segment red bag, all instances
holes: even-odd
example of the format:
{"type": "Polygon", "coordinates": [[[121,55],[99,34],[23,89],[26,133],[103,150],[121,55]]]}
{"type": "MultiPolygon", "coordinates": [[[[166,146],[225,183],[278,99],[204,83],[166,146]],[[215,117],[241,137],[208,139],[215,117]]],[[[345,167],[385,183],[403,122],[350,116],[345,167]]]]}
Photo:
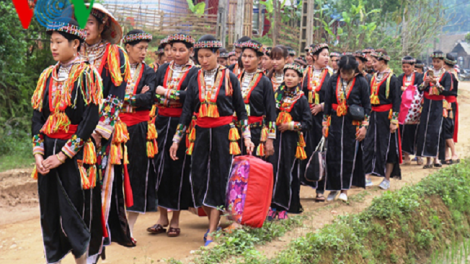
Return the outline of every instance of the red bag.
{"type": "Polygon", "coordinates": [[[231,174],[227,186],[227,210],[232,216],[233,220],[240,224],[258,228],[262,227],[265,220],[272,200],[273,184],[273,169],[272,164],[268,163],[259,158],[252,156],[238,156],[234,158],[231,174]]]}

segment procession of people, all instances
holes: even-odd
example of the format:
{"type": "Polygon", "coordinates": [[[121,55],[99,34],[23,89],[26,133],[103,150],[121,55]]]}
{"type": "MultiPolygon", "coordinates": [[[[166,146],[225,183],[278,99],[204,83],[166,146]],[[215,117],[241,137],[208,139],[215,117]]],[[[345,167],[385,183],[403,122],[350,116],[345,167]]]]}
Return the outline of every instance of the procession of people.
{"type": "Polygon", "coordinates": [[[238,155],[253,155],[273,166],[272,198],[265,221],[282,220],[303,212],[300,196],[301,186],[315,189],[317,196],[312,202],[348,201],[348,189],[372,187],[371,177],[383,177],[379,187],[384,190],[390,189],[392,178],[402,179],[400,166],[416,163],[426,169],[460,162],[456,147],[458,131],[458,77],[454,69],[457,60],[451,55],[438,51],[432,52],[432,67],[423,71],[423,63],[410,56],[400,57],[403,73],[397,76],[389,66],[391,58],[385,49],[368,48],[353,52],[335,52],[327,43],[310,43],[304,57],[298,57],[293,48],[280,45],[268,47],[257,41],[244,36],[235,42],[233,52],[224,48],[222,42],[210,34],[198,38],[186,33],[171,34],[158,43],[158,60],[147,66],[145,62],[153,36],[142,30],[132,30],[123,34],[121,27],[112,14],[101,5],[94,3],[84,31],[73,18],[57,18],[47,29],[51,41],[50,48],[56,64],[45,69],[40,77],[32,99],[33,112],[32,129],[35,166],[34,175],[38,182],[42,233],[47,263],[59,263],[70,251],[78,264],[95,263],[105,256],[105,248],[113,242],[125,247],[134,247],[138,245],[134,230],[145,229],[150,233],[178,237],[183,232],[179,225],[182,210],[199,209],[208,217],[207,233],[201,235],[201,246],[214,247],[214,232],[220,229],[220,218],[226,212],[228,184],[234,158],[238,155]],[[158,212],[153,226],[145,227],[137,223],[139,215],[148,212],[158,212]],[[313,165],[320,167],[321,175],[314,181],[310,175],[313,165]],[[321,161],[317,164],[311,160],[320,156],[321,161]]]}

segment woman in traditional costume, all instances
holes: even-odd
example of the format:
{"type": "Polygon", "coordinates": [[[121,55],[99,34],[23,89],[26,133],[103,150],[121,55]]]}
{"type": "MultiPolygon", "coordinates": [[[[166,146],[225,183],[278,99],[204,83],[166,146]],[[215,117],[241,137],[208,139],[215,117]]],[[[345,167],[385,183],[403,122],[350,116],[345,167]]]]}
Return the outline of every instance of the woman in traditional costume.
{"type": "Polygon", "coordinates": [[[223,49],[220,49],[220,54],[218,58],[218,64],[224,66],[228,66],[227,64],[228,58],[228,54],[229,54],[225,48],[221,48],[223,49]]]}
{"type": "Polygon", "coordinates": [[[116,44],[122,40],[122,31],[120,26],[112,15],[100,4],[95,3],[92,9],[85,28],[87,35],[86,42],[82,44],[79,54],[83,60],[87,61],[97,69],[102,79],[103,85],[103,102],[100,113],[100,119],[96,128],[92,135],[97,145],[98,150],[98,163],[102,181],[102,210],[104,215],[103,220],[108,228],[104,234],[105,240],[103,245],[108,245],[112,242],[129,247],[135,246],[128,224],[125,206],[130,207],[134,204],[127,168],[128,162],[127,158],[126,143],[129,138],[126,125],[119,117],[125,98],[127,83],[130,78],[130,68],[126,52],[116,44]]]}
{"type": "Polygon", "coordinates": [[[265,52],[262,58],[262,69],[265,75],[266,75],[271,71],[273,67],[273,63],[271,57],[271,55],[272,47],[267,47],[265,50],[265,52]]]}
{"type": "Polygon", "coordinates": [[[209,219],[209,229],[205,236],[205,246],[209,246],[213,241],[212,233],[216,231],[220,220],[220,210],[224,208],[226,203],[226,188],[233,156],[241,153],[238,143],[240,136],[237,129],[233,123],[233,115],[235,111],[242,128],[242,136],[248,152],[252,152],[254,148],[249,128],[247,115],[237,76],[232,73],[226,68],[217,64],[217,59],[222,43],[210,35],[204,35],[195,45],[196,57],[202,69],[190,80],[183,109],[170,151],[170,155],[173,160],[178,160],[178,148],[183,139],[186,132],[186,128],[190,125],[193,113],[198,113],[196,124],[191,130],[189,137],[189,154],[192,154],[190,179],[193,199],[195,207],[203,207],[209,219]]]}
{"type": "MultiPolygon", "coordinates": [[[[413,57],[409,56],[405,56],[402,60],[402,67],[403,73],[398,78],[398,84],[402,92],[406,90],[406,88],[410,86],[414,86],[418,87],[422,82],[423,75],[415,72],[414,67],[416,61],[413,57]]],[[[405,124],[400,127],[400,133],[402,144],[402,151],[404,155],[404,164],[410,164],[411,160],[410,155],[416,155],[416,136],[418,124],[405,124]]],[[[419,166],[423,164],[422,158],[418,157],[417,160],[419,166]]]]}
{"type": "Polygon", "coordinates": [[[237,63],[238,63],[238,59],[235,52],[233,51],[232,51],[228,53],[228,58],[227,67],[231,65],[233,65],[237,63]]]}
{"type": "Polygon", "coordinates": [[[365,55],[367,59],[367,61],[365,64],[365,71],[370,74],[373,75],[375,71],[372,60],[371,54],[375,51],[374,48],[370,47],[365,49],[364,48],[363,52],[365,55]]]}
{"type": "Polygon", "coordinates": [[[160,63],[162,64],[167,63],[171,63],[169,62],[173,61],[173,54],[172,47],[168,40],[168,36],[160,41],[159,49],[163,49],[165,60],[160,63]]]}
{"type": "Polygon", "coordinates": [[[370,88],[370,101],[371,105],[370,123],[366,137],[364,141],[364,169],[366,174],[384,177],[384,179],[379,186],[381,189],[386,190],[390,188],[390,177],[396,177],[401,180],[401,173],[399,165],[401,162],[401,147],[398,126],[398,115],[400,110],[401,96],[401,91],[396,77],[388,66],[390,58],[384,49],[379,49],[371,53],[371,57],[375,73],[371,81],[370,88]]]}
{"type": "Polygon", "coordinates": [[[367,81],[359,71],[356,59],[352,56],[342,56],[339,65],[339,69],[338,73],[332,76],[326,90],[325,95],[323,129],[323,134],[326,138],[328,147],[326,154],[326,189],[331,191],[328,197],[329,202],[334,200],[340,191],[339,200],[348,201],[347,193],[352,185],[364,188],[365,184],[362,155],[362,142],[366,135],[369,122],[369,113],[371,109],[369,95],[369,86],[367,81]],[[363,120],[354,120],[348,111],[352,105],[363,107],[365,115],[363,120]]]}
{"type": "Polygon", "coordinates": [[[417,73],[424,74],[424,63],[420,60],[416,60],[415,66],[415,70],[417,73]]]}
{"type": "Polygon", "coordinates": [[[363,75],[363,77],[365,77],[368,82],[369,84],[372,78],[372,75],[366,72],[365,69],[365,64],[366,64],[368,60],[366,56],[362,51],[359,50],[355,52],[354,51],[353,55],[358,63],[358,65],[359,73],[363,75]]]}
{"type": "Polygon", "coordinates": [[[444,61],[446,70],[451,74],[452,80],[452,85],[449,92],[445,93],[445,99],[444,103],[445,111],[447,111],[447,115],[444,115],[443,128],[443,138],[445,141],[446,146],[445,149],[445,164],[449,165],[460,162],[458,155],[455,149],[455,143],[457,143],[458,135],[458,123],[459,111],[457,99],[458,93],[458,86],[459,82],[458,75],[454,68],[457,63],[453,55],[448,53],[444,61]]]}
{"type": "MultiPolygon", "coordinates": [[[[270,156],[274,154],[273,142],[276,137],[276,108],[273,89],[270,81],[258,67],[259,62],[264,54],[264,50],[261,43],[251,40],[241,44],[242,50],[242,54],[241,58],[245,67],[244,70],[238,77],[243,98],[248,116],[248,122],[250,126],[251,136],[252,142],[254,143],[256,152],[254,154],[262,158],[270,156]]],[[[244,155],[248,154],[245,146],[241,139],[240,143],[242,147],[241,150],[244,155]]]]}
{"type": "MultiPolygon", "coordinates": [[[[158,133],[158,144],[159,152],[155,159],[157,178],[157,182],[158,204],[160,216],[158,220],[154,226],[148,228],[147,231],[153,234],[166,233],[165,227],[169,225],[168,236],[173,237],[179,236],[180,232],[179,223],[180,210],[186,210],[192,205],[192,201],[189,177],[191,161],[191,156],[186,155],[186,147],[180,147],[177,153],[178,160],[171,159],[169,150],[172,144],[172,138],[177,129],[183,109],[183,104],[186,99],[187,93],[187,88],[192,78],[197,75],[198,69],[190,58],[193,51],[194,39],[191,35],[183,34],[175,34],[168,37],[169,44],[172,45],[173,61],[162,65],[157,74],[157,84],[156,99],[159,110],[156,122],[156,126],[158,133]],[[168,211],[172,211],[171,223],[168,218],[168,211]]],[[[183,133],[182,141],[186,143],[186,135],[183,133]]]]}
{"type": "Polygon", "coordinates": [[[322,138],[322,129],[323,113],[325,93],[328,82],[330,78],[330,74],[327,68],[329,60],[329,48],[327,43],[321,43],[323,44],[318,44],[309,49],[309,53],[312,57],[313,62],[313,66],[308,66],[304,72],[303,87],[303,91],[307,98],[312,116],[312,127],[305,135],[307,159],[301,162],[300,178],[300,182],[304,185],[310,186],[316,189],[317,195],[315,200],[318,202],[324,202],[325,200],[324,195],[325,181],[315,182],[310,182],[306,181],[304,176],[307,163],[322,138]]]}
{"type": "Polygon", "coordinates": [[[128,79],[123,107],[118,117],[126,124],[129,134],[129,139],[126,144],[129,162],[128,171],[133,194],[134,205],[127,208],[130,231],[132,236],[134,226],[140,213],[156,211],[156,200],[155,186],[156,182],[153,164],[153,158],[157,150],[156,139],[157,136],[154,124],[155,109],[151,109],[154,103],[155,83],[155,71],[144,63],[149,43],[153,36],[141,30],[132,30],[122,39],[129,58],[131,78],[128,79]]]}
{"type": "Polygon", "coordinates": [[[432,59],[433,69],[428,70],[423,77],[423,83],[420,84],[419,89],[424,92],[423,105],[420,120],[420,124],[418,128],[417,141],[417,156],[422,157],[426,157],[426,163],[423,168],[426,169],[432,168],[431,158],[434,158],[434,167],[441,167],[442,165],[439,161],[439,156],[444,157],[444,146],[441,137],[444,117],[443,115],[445,95],[448,94],[452,87],[452,75],[444,69],[444,60],[445,56],[443,52],[438,50],[433,52],[432,59]]]}
{"type": "Polygon", "coordinates": [[[308,101],[302,90],[301,83],[303,75],[303,69],[300,65],[292,64],[286,64],[284,71],[284,81],[277,90],[275,94],[278,115],[276,120],[276,124],[278,129],[274,145],[275,153],[269,160],[273,165],[274,173],[274,187],[271,208],[268,214],[268,220],[272,220],[276,218],[283,219],[288,219],[287,213],[299,214],[304,211],[300,202],[300,177],[299,173],[302,160],[306,159],[304,134],[312,127],[312,116],[308,101]]]}
{"type": "Polygon", "coordinates": [[[283,46],[282,45],[278,45],[272,49],[271,54],[271,58],[273,65],[273,66],[272,70],[268,73],[268,77],[271,81],[273,86],[273,90],[276,91],[281,84],[283,83],[284,79],[284,67],[286,64],[288,53],[287,49],[283,46]]]}
{"type": "Polygon", "coordinates": [[[81,30],[75,20],[62,18],[55,21],[46,29],[51,36],[50,48],[56,65],[48,67],[41,75],[32,98],[33,114],[32,123],[33,149],[36,165],[33,175],[38,181],[38,191],[43,239],[47,263],[59,263],[71,251],[75,258],[76,263],[85,264],[88,256],[98,254],[102,239],[103,230],[101,214],[100,186],[97,177],[95,146],[90,137],[99,120],[99,108],[102,98],[102,84],[98,72],[86,62],[80,60],[77,52],[81,44],[86,38],[85,32],[81,30]]]}
{"type": "Polygon", "coordinates": [[[329,65],[332,71],[331,75],[332,74],[336,74],[338,70],[339,67],[338,64],[341,57],[341,56],[342,55],[337,52],[331,52],[330,55],[330,65],[329,65]]]}

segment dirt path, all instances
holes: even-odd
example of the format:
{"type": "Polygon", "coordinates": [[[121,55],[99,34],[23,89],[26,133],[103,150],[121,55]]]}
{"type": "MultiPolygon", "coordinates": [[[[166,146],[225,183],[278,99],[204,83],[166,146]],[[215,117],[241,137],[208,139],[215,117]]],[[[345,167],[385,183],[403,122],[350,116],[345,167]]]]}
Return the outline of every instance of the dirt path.
{"type": "MultiPolygon", "coordinates": [[[[45,263],[39,219],[39,210],[37,202],[37,185],[29,176],[31,170],[14,170],[0,173],[0,263],[4,264],[17,263],[45,263]]],[[[140,216],[135,229],[135,236],[138,241],[138,247],[130,249],[114,245],[107,248],[107,259],[104,263],[122,264],[135,263],[152,263],[171,258],[187,260],[191,259],[191,251],[196,250],[203,245],[202,237],[205,231],[207,222],[206,218],[200,218],[188,212],[182,212],[180,228],[183,230],[179,238],[169,238],[164,235],[154,236],[148,235],[145,229],[156,221],[158,213],[150,213],[140,216]]],[[[320,228],[326,224],[331,223],[337,215],[355,213],[362,211],[369,205],[374,197],[381,195],[382,191],[375,186],[366,190],[362,199],[351,199],[349,206],[340,202],[318,204],[313,202],[315,192],[311,189],[303,187],[301,191],[302,204],[307,212],[313,212],[312,220],[306,221],[304,227],[294,229],[281,238],[258,248],[268,257],[272,257],[289,243],[293,239],[320,228]]],[[[460,84],[460,132],[457,150],[463,158],[470,150],[470,117],[470,82],[460,84]]],[[[391,190],[396,190],[408,185],[415,184],[423,178],[436,170],[423,170],[420,165],[402,166],[403,177],[402,181],[392,180],[391,190]]],[[[64,259],[63,264],[70,264],[75,263],[70,255],[64,259]]],[[[355,189],[350,192],[350,196],[363,192],[365,190],[355,189]]],[[[379,184],[382,178],[373,178],[375,185],[379,184]]]]}

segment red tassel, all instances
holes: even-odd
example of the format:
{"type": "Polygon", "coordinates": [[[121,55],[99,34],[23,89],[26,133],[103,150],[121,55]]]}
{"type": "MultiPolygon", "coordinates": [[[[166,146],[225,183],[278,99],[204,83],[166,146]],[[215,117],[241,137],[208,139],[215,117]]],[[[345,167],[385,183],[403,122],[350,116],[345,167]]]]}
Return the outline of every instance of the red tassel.
{"type": "Polygon", "coordinates": [[[108,230],[107,232],[106,222],[104,216],[104,212],[102,212],[101,216],[101,220],[103,232],[103,237],[105,238],[109,237],[108,230]]]}
{"type": "Polygon", "coordinates": [[[238,142],[234,141],[233,141],[231,142],[230,143],[230,154],[233,155],[237,155],[241,154],[240,148],[238,142]]]}
{"type": "Polygon", "coordinates": [[[125,197],[126,207],[128,208],[133,206],[133,195],[128,171],[127,164],[124,163],[124,187],[125,197]]]}
{"type": "Polygon", "coordinates": [[[257,149],[256,155],[260,157],[266,156],[265,155],[265,148],[264,143],[261,142],[258,146],[257,149]]]}

